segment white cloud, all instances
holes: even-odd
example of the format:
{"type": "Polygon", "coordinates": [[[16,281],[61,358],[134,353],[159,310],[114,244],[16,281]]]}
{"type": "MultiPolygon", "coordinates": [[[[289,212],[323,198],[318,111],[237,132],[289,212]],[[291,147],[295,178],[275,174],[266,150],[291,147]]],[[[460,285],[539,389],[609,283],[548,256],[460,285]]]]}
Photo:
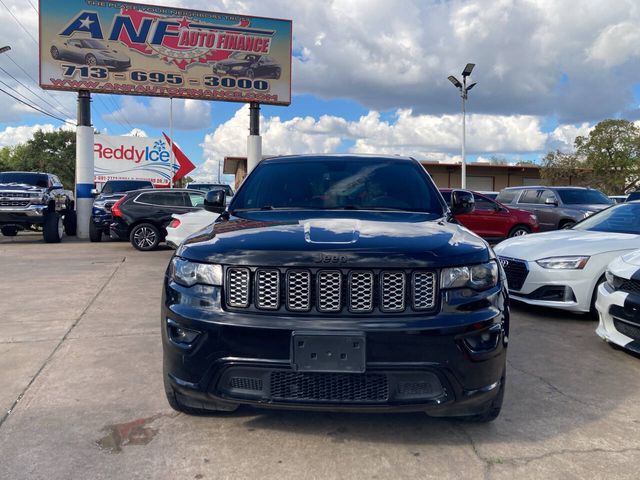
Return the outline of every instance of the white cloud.
{"type": "Polygon", "coordinates": [[[33,125],[25,125],[14,127],[9,126],[0,131],[0,147],[13,146],[24,143],[32,138],[34,133],[39,130],[46,132],[52,132],[59,129],[68,130],[72,130],[75,128],[70,125],[65,125],[62,127],[58,127],[51,124],[37,124],[33,125]]]}
{"type": "MultiPolygon", "coordinates": [[[[461,115],[416,115],[410,110],[399,110],[391,120],[383,120],[378,112],[372,111],[353,122],[340,117],[324,115],[316,119],[309,116],[283,120],[279,117],[261,118],[261,132],[263,140],[263,154],[268,155],[307,153],[330,153],[347,150],[354,153],[400,154],[433,161],[460,162],[461,128],[461,115]]],[[[532,116],[470,115],[467,124],[467,153],[513,157],[523,154],[544,152],[552,141],[572,144],[576,134],[584,134],[589,128],[587,124],[578,126],[562,125],[549,134],[543,132],[541,118],[532,116]]],[[[230,120],[218,126],[213,132],[206,135],[201,145],[206,160],[198,174],[217,175],[220,161],[226,156],[246,156],[248,107],[244,106],[238,110],[230,120]]]]}
{"type": "Polygon", "coordinates": [[[635,59],[640,56],[640,25],[636,22],[627,21],[608,26],[602,30],[589,50],[589,58],[597,61],[606,67],[616,66],[635,59]]]}
{"type": "MultiPolygon", "coordinates": [[[[124,116],[131,125],[146,126],[165,129],[168,134],[170,118],[170,99],[153,97],[148,100],[148,106],[144,101],[125,96],[121,102],[121,108],[113,113],[104,115],[104,119],[108,121],[121,121],[124,116]]],[[[187,99],[173,99],[173,127],[177,129],[200,129],[211,122],[211,107],[209,102],[187,99]]]]}
{"type": "Polygon", "coordinates": [[[577,125],[560,125],[553,130],[548,136],[547,145],[547,150],[555,150],[557,149],[565,152],[573,150],[575,138],[578,136],[584,136],[588,135],[592,128],[587,122],[577,125]]]}
{"type": "Polygon", "coordinates": [[[148,134],[143,130],[139,128],[134,128],[129,132],[124,135],[127,136],[146,137],[148,137],[148,134]]]}

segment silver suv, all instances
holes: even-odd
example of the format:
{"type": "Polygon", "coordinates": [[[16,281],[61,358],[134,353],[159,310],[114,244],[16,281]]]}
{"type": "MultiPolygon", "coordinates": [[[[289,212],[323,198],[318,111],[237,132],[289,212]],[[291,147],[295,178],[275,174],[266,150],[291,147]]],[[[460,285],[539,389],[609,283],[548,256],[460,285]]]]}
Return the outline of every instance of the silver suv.
{"type": "Polygon", "coordinates": [[[537,216],[541,231],[546,231],[569,228],[576,223],[597,212],[612,205],[614,202],[597,189],[578,187],[563,187],[527,186],[525,187],[510,187],[502,189],[496,200],[502,204],[531,212],[537,216]]]}

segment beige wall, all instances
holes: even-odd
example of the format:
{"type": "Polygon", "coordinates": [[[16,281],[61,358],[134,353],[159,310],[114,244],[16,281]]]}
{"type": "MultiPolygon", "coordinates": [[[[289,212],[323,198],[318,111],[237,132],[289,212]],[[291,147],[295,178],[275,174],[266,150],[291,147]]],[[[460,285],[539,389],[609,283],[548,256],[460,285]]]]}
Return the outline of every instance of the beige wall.
{"type": "MultiPolygon", "coordinates": [[[[467,177],[490,177],[493,181],[493,190],[498,191],[508,186],[518,186],[529,184],[541,183],[540,176],[538,168],[530,168],[498,166],[478,166],[467,164],[467,177]]],[[[439,188],[460,188],[461,184],[461,170],[459,165],[436,164],[436,165],[426,164],[425,167],[439,188]]]]}

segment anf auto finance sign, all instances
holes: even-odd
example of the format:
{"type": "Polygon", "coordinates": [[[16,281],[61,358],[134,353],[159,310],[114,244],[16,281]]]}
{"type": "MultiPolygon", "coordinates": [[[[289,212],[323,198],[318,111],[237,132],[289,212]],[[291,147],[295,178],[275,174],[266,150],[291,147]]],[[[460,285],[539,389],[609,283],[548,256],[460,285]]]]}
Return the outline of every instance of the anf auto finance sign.
{"type": "Polygon", "coordinates": [[[40,85],[45,89],[78,91],[85,90],[100,93],[158,96],[287,105],[291,102],[291,47],[292,25],[291,20],[285,20],[182,9],[106,0],[40,0],[40,85]]]}
{"type": "Polygon", "coordinates": [[[180,179],[196,168],[184,154],[177,145],[173,144],[174,158],[173,166],[171,162],[170,141],[166,135],[162,138],[96,135],[94,145],[94,182],[101,183],[111,180],[147,180],[158,186],[169,186],[173,177],[174,182],[180,179]]]}

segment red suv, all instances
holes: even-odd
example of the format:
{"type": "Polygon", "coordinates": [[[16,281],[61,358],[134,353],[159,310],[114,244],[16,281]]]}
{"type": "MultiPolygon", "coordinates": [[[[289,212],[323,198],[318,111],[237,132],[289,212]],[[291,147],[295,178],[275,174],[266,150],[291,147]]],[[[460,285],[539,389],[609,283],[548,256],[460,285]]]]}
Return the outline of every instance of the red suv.
{"type": "MultiPolygon", "coordinates": [[[[475,210],[468,214],[456,215],[456,219],[465,227],[487,240],[498,241],[510,237],[519,236],[539,232],[539,226],[537,217],[531,213],[521,210],[507,207],[477,192],[472,192],[475,199],[475,210]]],[[[451,194],[451,189],[439,189],[445,200],[450,206],[451,194]]]]}

